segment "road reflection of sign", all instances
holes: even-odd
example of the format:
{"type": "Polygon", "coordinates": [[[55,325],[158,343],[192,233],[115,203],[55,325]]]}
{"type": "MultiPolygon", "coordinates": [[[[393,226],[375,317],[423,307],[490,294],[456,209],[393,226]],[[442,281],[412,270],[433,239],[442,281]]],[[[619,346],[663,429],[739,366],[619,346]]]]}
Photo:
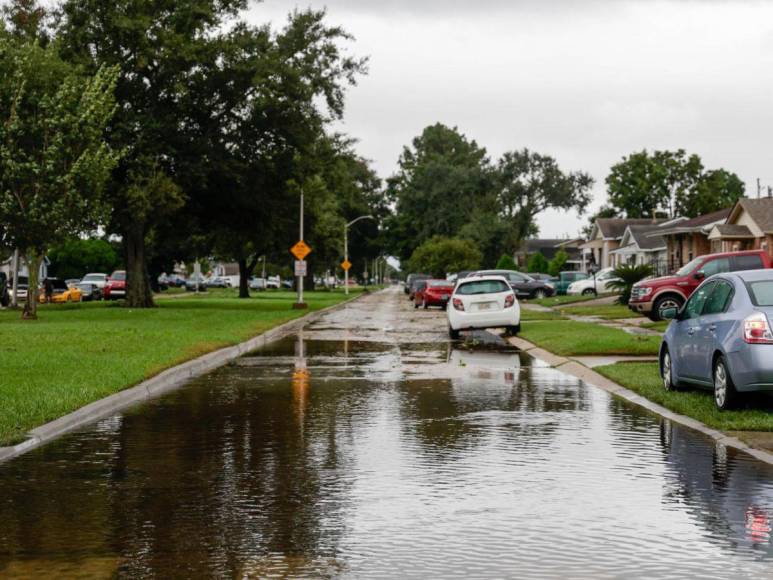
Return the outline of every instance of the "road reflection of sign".
{"type": "Polygon", "coordinates": [[[312,251],[310,247],[302,240],[299,240],[289,251],[295,256],[298,261],[303,261],[308,254],[312,251]]]}
{"type": "Polygon", "coordinates": [[[308,404],[310,379],[310,373],[307,367],[304,338],[302,331],[298,335],[295,347],[295,363],[291,381],[295,416],[302,433],[306,408],[308,404]]]}
{"type": "Polygon", "coordinates": [[[750,507],[746,513],[746,528],[752,542],[756,544],[766,543],[770,542],[772,529],[770,519],[766,511],[762,509],[754,507],[750,507]]]}
{"type": "Polygon", "coordinates": [[[352,265],[350,261],[346,260],[344,260],[341,264],[341,268],[346,271],[348,271],[351,267],[352,265]]]}
{"type": "Polygon", "coordinates": [[[295,266],[294,271],[295,277],[306,276],[307,274],[307,262],[300,260],[296,260],[294,264],[295,266]]]}

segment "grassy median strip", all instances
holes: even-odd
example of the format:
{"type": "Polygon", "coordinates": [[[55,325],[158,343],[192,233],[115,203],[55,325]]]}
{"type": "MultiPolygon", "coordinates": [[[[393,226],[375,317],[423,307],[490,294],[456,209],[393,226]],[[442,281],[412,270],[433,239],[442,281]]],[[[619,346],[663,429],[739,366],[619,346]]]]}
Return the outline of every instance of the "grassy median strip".
{"type": "Polygon", "coordinates": [[[714,428],[726,431],[773,431],[773,406],[770,399],[759,396],[746,398],[742,409],[731,411],[720,411],[716,409],[711,392],[707,390],[692,389],[669,392],[664,389],[660,377],[658,363],[619,363],[611,365],[598,367],[594,370],[623,386],[677,413],[694,418],[714,428]]]}
{"type": "Polygon", "coordinates": [[[558,312],[554,311],[545,311],[522,308],[521,311],[521,320],[524,321],[551,320],[561,320],[562,318],[558,312]]]}
{"type": "Polygon", "coordinates": [[[639,318],[642,316],[630,310],[627,306],[619,304],[585,305],[580,304],[557,308],[562,314],[577,316],[592,316],[604,319],[622,319],[639,318]]]}
{"type": "MultiPolygon", "coordinates": [[[[17,311],[0,311],[0,402],[0,446],[22,441],[29,430],[73,411],[87,404],[138,383],[166,369],[216,349],[235,344],[303,315],[306,311],[290,310],[295,296],[292,292],[263,292],[245,300],[236,299],[234,289],[175,299],[160,300],[157,308],[145,310],[130,309],[111,303],[41,306],[39,322],[22,322],[17,311]]],[[[306,292],[305,298],[310,310],[318,310],[338,303],[347,298],[342,291],[306,292]]]]}
{"type": "Polygon", "coordinates": [[[525,339],[553,353],[561,356],[602,355],[657,355],[661,337],[634,335],[619,329],[586,322],[556,320],[558,321],[536,321],[523,325],[520,336],[525,339]]]}
{"type": "Polygon", "coordinates": [[[586,302],[600,298],[594,295],[561,295],[548,298],[529,301],[532,303],[548,307],[554,307],[567,304],[586,302]]]}

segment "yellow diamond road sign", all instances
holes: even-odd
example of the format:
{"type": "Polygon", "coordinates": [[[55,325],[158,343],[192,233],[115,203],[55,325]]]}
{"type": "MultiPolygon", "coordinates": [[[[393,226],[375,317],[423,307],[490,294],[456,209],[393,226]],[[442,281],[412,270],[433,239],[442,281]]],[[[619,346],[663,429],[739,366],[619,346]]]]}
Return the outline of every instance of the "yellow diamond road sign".
{"type": "Polygon", "coordinates": [[[292,254],[297,258],[295,259],[302,261],[312,251],[310,247],[302,240],[293,246],[290,250],[292,254]]]}
{"type": "Polygon", "coordinates": [[[346,271],[347,271],[351,268],[352,264],[347,260],[345,260],[345,261],[341,263],[341,267],[346,271]]]}

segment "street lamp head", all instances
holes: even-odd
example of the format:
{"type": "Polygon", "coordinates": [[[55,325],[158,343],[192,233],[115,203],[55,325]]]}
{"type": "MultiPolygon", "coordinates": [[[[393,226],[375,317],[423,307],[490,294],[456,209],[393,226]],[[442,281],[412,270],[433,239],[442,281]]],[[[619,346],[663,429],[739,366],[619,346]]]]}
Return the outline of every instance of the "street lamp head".
{"type": "Polygon", "coordinates": [[[346,224],[347,228],[351,226],[355,223],[361,220],[366,219],[371,219],[375,221],[375,218],[371,215],[364,215],[358,217],[346,224]]]}

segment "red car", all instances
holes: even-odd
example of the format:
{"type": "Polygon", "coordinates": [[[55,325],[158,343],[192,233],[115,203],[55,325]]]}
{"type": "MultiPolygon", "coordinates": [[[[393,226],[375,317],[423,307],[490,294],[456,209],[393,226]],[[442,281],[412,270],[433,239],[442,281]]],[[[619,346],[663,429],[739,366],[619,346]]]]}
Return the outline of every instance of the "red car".
{"type": "Polygon", "coordinates": [[[108,278],[103,291],[103,298],[106,300],[113,300],[126,298],[126,271],[114,271],[108,278]]]}
{"type": "Polygon", "coordinates": [[[672,275],[641,281],[633,286],[628,307],[635,312],[643,313],[655,321],[663,320],[662,312],[668,308],[680,308],[704,279],[715,274],[727,272],[771,268],[771,257],[763,250],[755,250],[703,255],[693,260],[672,275]]]}
{"type": "Polygon", "coordinates": [[[414,308],[421,306],[426,309],[430,306],[438,306],[445,310],[449,299],[454,289],[454,284],[446,280],[423,280],[418,285],[414,297],[414,308]]]}

